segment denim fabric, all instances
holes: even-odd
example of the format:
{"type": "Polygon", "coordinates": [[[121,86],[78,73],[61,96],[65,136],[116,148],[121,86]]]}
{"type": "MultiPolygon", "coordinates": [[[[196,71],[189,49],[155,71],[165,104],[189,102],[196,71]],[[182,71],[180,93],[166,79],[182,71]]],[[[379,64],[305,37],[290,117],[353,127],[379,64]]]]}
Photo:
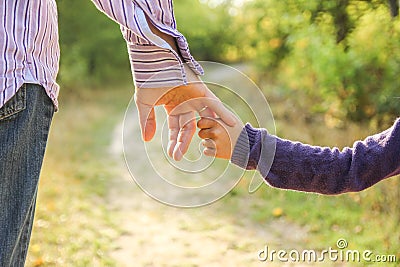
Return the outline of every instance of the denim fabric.
{"type": "Polygon", "coordinates": [[[26,256],[30,238],[34,215],[38,183],[49,130],[54,111],[52,102],[41,86],[32,84],[24,84],[13,98],[8,101],[0,110],[0,266],[24,266],[26,256]]]}

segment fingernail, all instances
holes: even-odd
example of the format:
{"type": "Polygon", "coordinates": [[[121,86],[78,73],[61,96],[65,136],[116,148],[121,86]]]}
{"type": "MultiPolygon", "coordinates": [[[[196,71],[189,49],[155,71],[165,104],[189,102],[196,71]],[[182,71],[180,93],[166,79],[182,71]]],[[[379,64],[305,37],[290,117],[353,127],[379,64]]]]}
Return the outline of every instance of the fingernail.
{"type": "Polygon", "coordinates": [[[182,159],[183,155],[181,151],[179,150],[181,149],[176,149],[173,154],[173,156],[174,160],[179,161],[182,159]]]}

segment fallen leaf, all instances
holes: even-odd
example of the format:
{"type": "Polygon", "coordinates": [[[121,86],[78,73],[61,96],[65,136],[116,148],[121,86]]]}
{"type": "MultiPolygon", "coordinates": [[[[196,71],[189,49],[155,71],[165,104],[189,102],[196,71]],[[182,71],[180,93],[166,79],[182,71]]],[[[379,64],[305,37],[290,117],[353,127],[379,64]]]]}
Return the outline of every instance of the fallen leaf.
{"type": "Polygon", "coordinates": [[[278,208],[273,209],[273,212],[272,213],[274,217],[281,217],[283,214],[283,209],[278,207],[278,208]]]}

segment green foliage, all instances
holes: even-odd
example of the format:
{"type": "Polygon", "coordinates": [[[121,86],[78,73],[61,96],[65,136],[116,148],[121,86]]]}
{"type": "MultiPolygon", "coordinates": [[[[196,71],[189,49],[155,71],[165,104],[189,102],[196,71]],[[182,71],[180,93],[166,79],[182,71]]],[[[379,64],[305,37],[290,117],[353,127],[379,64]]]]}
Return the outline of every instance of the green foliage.
{"type": "Polygon", "coordinates": [[[272,78],[279,86],[305,94],[308,100],[298,105],[310,112],[325,112],[327,123],[336,126],[342,125],[345,120],[359,121],[372,120],[376,123],[392,122],[392,118],[399,115],[400,107],[398,98],[400,90],[397,79],[400,73],[400,23],[398,19],[392,19],[384,1],[370,1],[348,0],[319,2],[315,1],[273,0],[255,0],[246,5],[239,19],[246,29],[252,28],[256,29],[244,31],[250,45],[250,58],[254,59],[263,78],[270,82],[272,78]]]}
{"type": "MultiPolygon", "coordinates": [[[[61,55],[61,59],[59,80],[62,85],[69,87],[80,85],[97,85],[117,82],[122,78],[126,78],[130,74],[130,70],[126,45],[123,39],[117,23],[113,22],[103,14],[100,13],[90,1],[74,0],[58,0],[61,55]]],[[[195,0],[175,0],[175,12],[178,22],[179,28],[189,41],[191,50],[197,60],[207,60],[218,61],[225,60],[226,50],[233,45],[235,32],[227,30],[233,19],[228,13],[229,3],[212,8],[208,5],[195,0]]]]}
{"type": "Polygon", "coordinates": [[[58,0],[60,41],[61,51],[60,73],[59,78],[60,83],[65,86],[101,84],[105,82],[111,83],[117,81],[122,77],[127,77],[130,73],[128,57],[126,46],[121,33],[117,24],[113,22],[103,14],[100,13],[90,1],[72,0],[58,0]]]}
{"type": "MultiPolygon", "coordinates": [[[[175,0],[174,3],[175,14],[177,21],[178,30],[186,37],[189,42],[191,51],[197,60],[220,61],[226,61],[229,53],[229,49],[236,46],[235,41],[237,32],[232,28],[234,24],[234,19],[229,13],[231,1],[224,1],[221,5],[212,6],[207,4],[207,1],[189,0],[175,0]]],[[[234,57],[229,59],[233,60],[237,58],[234,57]]]]}
{"type": "MultiPolygon", "coordinates": [[[[192,52],[196,59],[228,62],[252,60],[258,68],[260,81],[274,82],[278,87],[301,96],[298,106],[310,114],[317,112],[325,114],[326,122],[333,126],[341,126],[346,120],[357,121],[372,121],[379,126],[391,121],[400,111],[398,78],[400,74],[400,19],[392,19],[387,5],[386,0],[348,0],[326,1],[288,0],[254,0],[237,7],[232,0],[217,1],[207,0],[174,0],[174,7],[178,28],[187,37],[192,52]]],[[[121,76],[126,77],[130,74],[126,47],[117,24],[96,10],[90,1],[70,0],[58,0],[60,15],[60,40],[62,52],[60,82],[64,85],[103,83],[119,81],[121,76]]]]}

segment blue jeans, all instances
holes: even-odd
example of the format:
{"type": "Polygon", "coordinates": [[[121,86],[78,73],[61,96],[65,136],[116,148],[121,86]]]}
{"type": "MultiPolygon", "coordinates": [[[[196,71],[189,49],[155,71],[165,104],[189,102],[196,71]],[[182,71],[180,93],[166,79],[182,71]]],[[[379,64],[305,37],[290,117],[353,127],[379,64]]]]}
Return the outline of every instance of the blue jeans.
{"type": "Polygon", "coordinates": [[[46,145],[49,129],[54,111],[52,102],[41,86],[32,84],[24,84],[18,91],[16,95],[0,109],[0,266],[24,266],[30,238],[35,209],[36,200],[39,177],[46,145]]]}

